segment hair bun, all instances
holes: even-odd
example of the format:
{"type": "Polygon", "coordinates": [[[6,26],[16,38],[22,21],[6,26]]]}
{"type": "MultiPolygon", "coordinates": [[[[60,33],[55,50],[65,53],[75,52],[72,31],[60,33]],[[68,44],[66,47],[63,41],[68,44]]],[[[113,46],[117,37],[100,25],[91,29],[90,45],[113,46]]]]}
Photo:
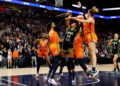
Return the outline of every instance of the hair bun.
{"type": "Polygon", "coordinates": [[[95,6],[93,6],[92,10],[94,11],[92,12],[98,13],[99,11],[99,9],[95,6]]]}

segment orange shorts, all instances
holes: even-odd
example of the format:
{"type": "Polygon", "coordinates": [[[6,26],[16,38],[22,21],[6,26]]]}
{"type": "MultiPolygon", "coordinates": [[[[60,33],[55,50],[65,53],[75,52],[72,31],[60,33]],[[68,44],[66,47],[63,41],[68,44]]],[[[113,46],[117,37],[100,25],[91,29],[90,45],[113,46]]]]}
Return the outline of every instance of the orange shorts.
{"type": "Polygon", "coordinates": [[[51,56],[56,56],[60,54],[60,49],[59,44],[53,43],[50,45],[50,48],[51,56]]]}
{"type": "Polygon", "coordinates": [[[82,47],[76,47],[78,48],[74,48],[74,55],[77,59],[80,58],[84,58],[84,51],[82,47]]]}
{"type": "Polygon", "coordinates": [[[88,44],[90,42],[98,43],[97,42],[98,39],[96,34],[94,33],[88,33],[90,34],[86,34],[84,35],[85,39],[85,43],[88,44]]]}
{"type": "Polygon", "coordinates": [[[46,50],[44,51],[39,51],[38,53],[38,57],[48,56],[48,51],[46,50]]]}

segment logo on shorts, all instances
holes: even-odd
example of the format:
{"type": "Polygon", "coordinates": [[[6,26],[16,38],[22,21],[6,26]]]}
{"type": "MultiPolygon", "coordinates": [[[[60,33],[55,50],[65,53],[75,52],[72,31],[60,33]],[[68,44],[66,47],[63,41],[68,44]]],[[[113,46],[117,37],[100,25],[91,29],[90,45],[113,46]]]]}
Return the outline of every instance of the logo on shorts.
{"type": "Polygon", "coordinates": [[[56,55],[59,53],[56,51],[55,54],[56,55]]]}
{"type": "Polygon", "coordinates": [[[42,44],[42,48],[43,47],[46,45],[42,44]]]}
{"type": "Polygon", "coordinates": [[[95,38],[94,40],[93,38],[93,42],[96,42],[95,38]]]}

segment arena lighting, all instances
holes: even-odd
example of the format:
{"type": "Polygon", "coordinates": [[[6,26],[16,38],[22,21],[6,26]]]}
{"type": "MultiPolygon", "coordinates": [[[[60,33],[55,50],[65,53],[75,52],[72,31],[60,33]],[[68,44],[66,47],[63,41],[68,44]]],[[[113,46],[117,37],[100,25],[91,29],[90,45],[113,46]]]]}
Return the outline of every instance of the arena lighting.
{"type": "MultiPolygon", "coordinates": [[[[78,5],[74,4],[72,4],[73,7],[80,8],[78,5]]],[[[84,6],[81,7],[84,9],[86,9],[86,7],[84,6]]]]}
{"type": "MultiPolygon", "coordinates": [[[[12,0],[0,0],[0,1],[14,3],[23,5],[36,7],[41,8],[53,10],[64,12],[67,12],[69,10],[67,9],[59,8],[51,6],[44,5],[32,3],[22,1],[12,0]]],[[[93,17],[104,19],[120,19],[120,16],[106,16],[100,15],[96,15],[93,17]]],[[[83,15],[83,13],[78,11],[70,10],[72,14],[73,13],[76,14],[83,15]]]]}
{"type": "Polygon", "coordinates": [[[113,8],[103,8],[103,11],[109,11],[120,10],[120,7],[117,7],[113,8]]]}

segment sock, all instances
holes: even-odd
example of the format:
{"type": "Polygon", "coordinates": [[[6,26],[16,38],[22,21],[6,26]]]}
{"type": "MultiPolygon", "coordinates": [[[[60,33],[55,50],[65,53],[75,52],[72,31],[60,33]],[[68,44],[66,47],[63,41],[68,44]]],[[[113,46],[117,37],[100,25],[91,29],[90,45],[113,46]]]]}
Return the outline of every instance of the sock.
{"type": "Polygon", "coordinates": [[[88,70],[85,70],[86,74],[89,75],[90,74],[88,70]]]}
{"type": "Polygon", "coordinates": [[[75,78],[75,72],[74,71],[72,72],[73,76],[73,81],[75,78]]]}
{"type": "Polygon", "coordinates": [[[61,57],[60,69],[59,74],[61,74],[66,63],[66,59],[63,57],[61,57]]]}
{"type": "Polygon", "coordinates": [[[63,73],[62,72],[63,68],[60,68],[59,75],[63,73]]]}
{"type": "Polygon", "coordinates": [[[71,75],[72,75],[70,71],[69,72],[69,76],[71,79],[71,75]]]}
{"type": "Polygon", "coordinates": [[[51,65],[49,65],[49,70],[51,67],[51,65]]]}
{"type": "Polygon", "coordinates": [[[114,71],[116,71],[116,68],[114,68],[114,71]]]}
{"type": "Polygon", "coordinates": [[[92,70],[95,71],[95,67],[93,67],[92,70]]]}

